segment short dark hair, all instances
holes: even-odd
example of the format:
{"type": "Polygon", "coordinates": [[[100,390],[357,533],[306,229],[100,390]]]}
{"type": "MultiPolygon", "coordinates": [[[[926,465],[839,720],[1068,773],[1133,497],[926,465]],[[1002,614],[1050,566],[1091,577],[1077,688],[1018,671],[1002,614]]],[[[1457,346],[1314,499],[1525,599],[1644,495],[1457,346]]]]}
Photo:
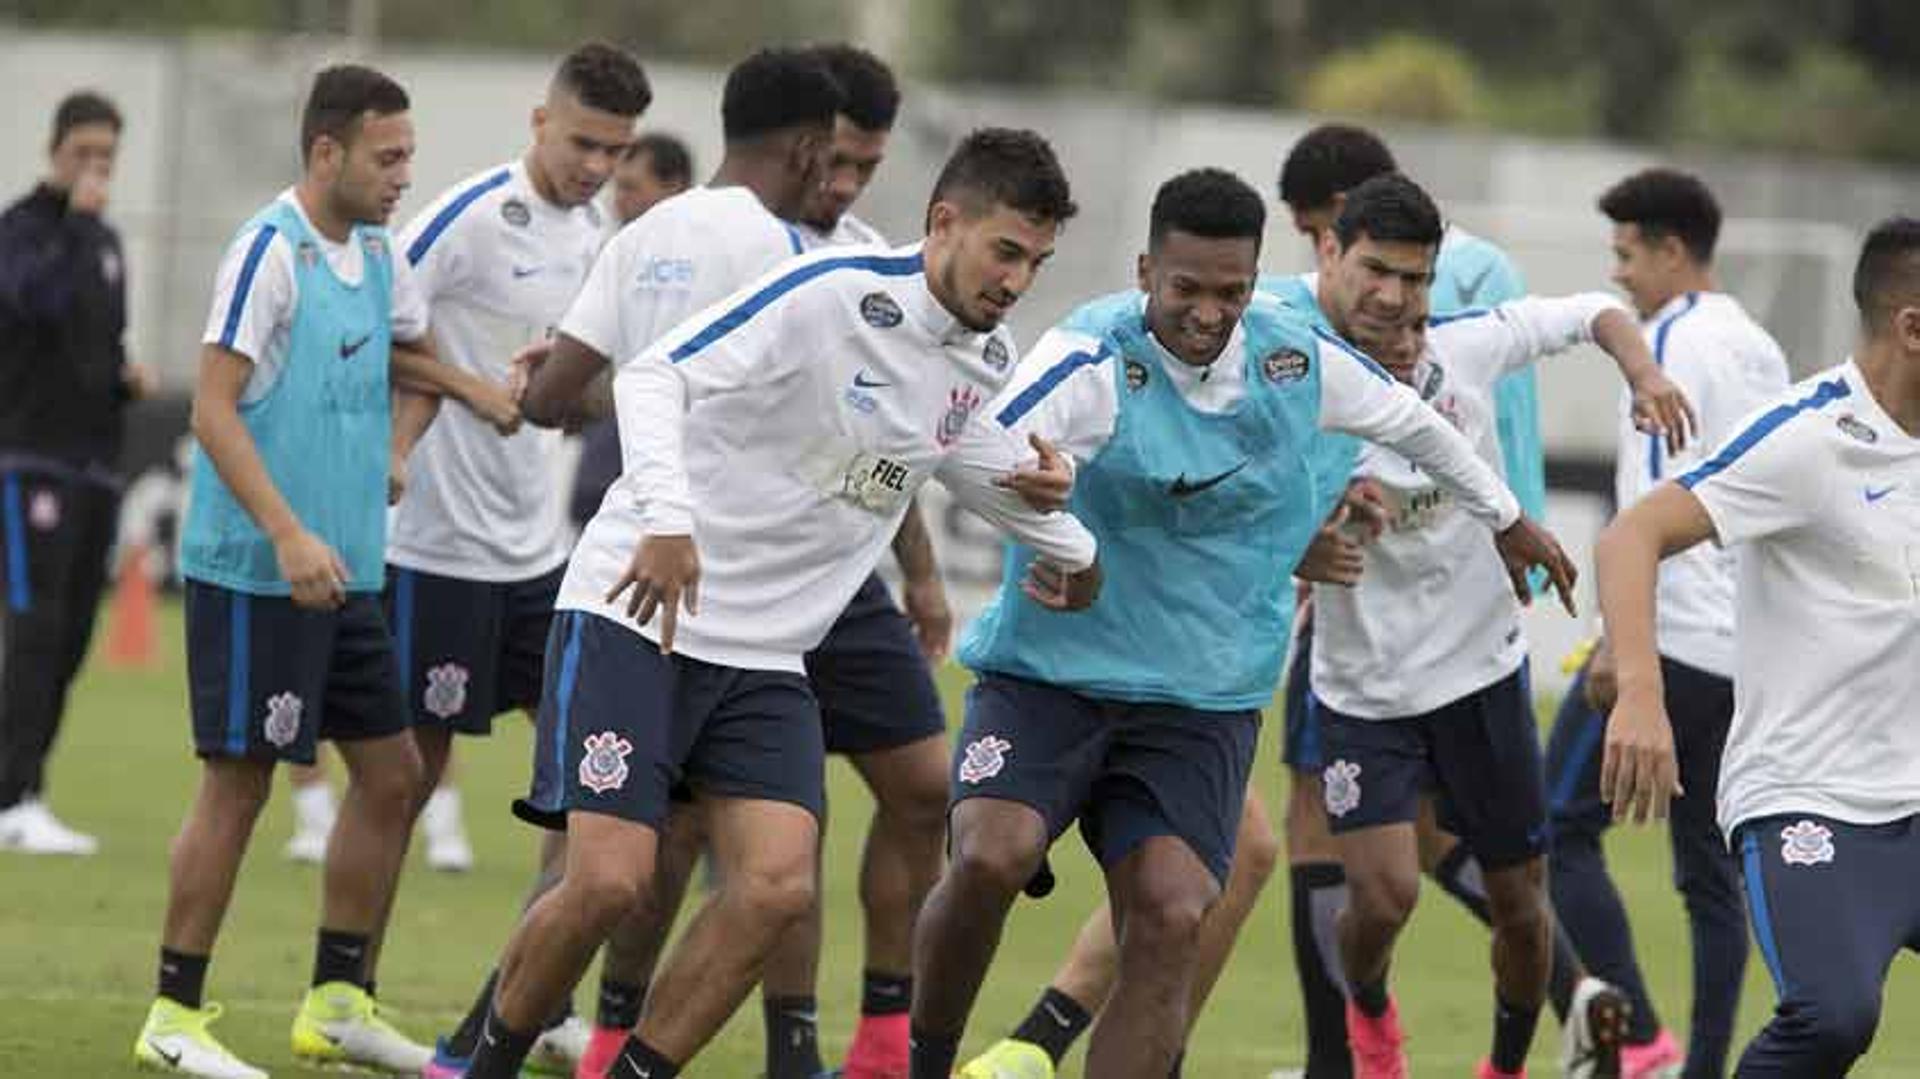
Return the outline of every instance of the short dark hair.
{"type": "Polygon", "coordinates": [[[839,112],[860,128],[871,132],[892,130],[902,96],[892,70],[873,53],[848,43],[834,43],[817,47],[816,51],[845,97],[839,112]]]}
{"type": "Polygon", "coordinates": [[[1370,130],[1353,125],[1330,123],[1314,128],[1296,142],[1283,162],[1278,181],[1279,195],[1282,201],[1295,210],[1317,209],[1331,204],[1337,195],[1352,189],[1374,176],[1399,171],[1395,159],[1383,141],[1370,130]]]}
{"type": "Polygon", "coordinates": [[[120,113],[109,99],[95,91],[83,90],[69,94],[57,106],[54,114],[49,149],[57,149],[73,128],[91,124],[108,124],[117,134],[122,130],[123,121],[120,113]]]}
{"type": "Polygon", "coordinates": [[[1920,218],[1896,216],[1884,220],[1873,228],[1864,242],[1853,278],[1853,295],[1863,321],[1870,327],[1898,307],[1907,304],[1920,304],[1920,218]]]}
{"type": "Polygon", "coordinates": [[[647,172],[664,182],[692,183],[693,163],[690,149],[682,140],[671,134],[655,132],[643,135],[630,144],[625,154],[627,160],[647,159],[647,172]]]}
{"type": "Polygon", "coordinates": [[[352,63],[327,67],[316,75],[302,114],[300,142],[303,161],[310,154],[317,139],[325,135],[344,145],[349,144],[364,114],[389,115],[407,111],[411,105],[406,91],[390,77],[371,68],[352,63]]]}
{"type": "Polygon", "coordinates": [[[724,86],[722,108],[724,137],[728,142],[744,140],[799,126],[830,128],[844,97],[817,51],[789,48],[762,48],[740,62],[730,72],[724,86]]]}
{"type": "Polygon", "coordinates": [[[1711,191],[1697,177],[1671,168],[1650,168],[1626,177],[1607,189],[1596,202],[1601,212],[1615,223],[1636,225],[1647,238],[1678,237],[1694,259],[1703,264],[1711,262],[1721,222],[1721,211],[1711,191]]]}
{"type": "Polygon", "coordinates": [[[563,59],[554,77],[554,83],[566,89],[583,104],[591,108],[624,117],[638,117],[652,103],[653,94],[649,82],[639,63],[627,52],[606,43],[592,42],[577,47],[563,59]]]}
{"type": "Polygon", "coordinates": [[[1200,168],[1181,173],[1167,181],[1158,189],[1151,208],[1149,239],[1150,247],[1157,247],[1170,230],[1210,239],[1253,239],[1258,248],[1265,226],[1266,212],[1263,200],[1255,189],[1233,173],[1217,168],[1200,168]]]}
{"type": "Polygon", "coordinates": [[[989,127],[972,130],[953,151],[935,182],[930,202],[969,200],[980,210],[1001,204],[1026,215],[1062,224],[1078,213],[1066,177],[1051,146],[1042,136],[1032,130],[989,127]]]}
{"type": "Polygon", "coordinates": [[[1342,250],[1362,236],[1381,242],[1403,242],[1437,247],[1443,237],[1444,223],[1436,204],[1418,184],[1403,174],[1392,172],[1373,177],[1349,190],[1333,228],[1342,250]]]}

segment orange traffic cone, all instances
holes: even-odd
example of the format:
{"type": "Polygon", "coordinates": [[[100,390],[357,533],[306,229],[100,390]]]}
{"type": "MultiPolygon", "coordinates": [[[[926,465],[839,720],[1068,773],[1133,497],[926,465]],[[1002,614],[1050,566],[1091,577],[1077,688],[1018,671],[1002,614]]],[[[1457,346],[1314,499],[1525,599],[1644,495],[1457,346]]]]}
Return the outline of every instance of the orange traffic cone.
{"type": "Polygon", "coordinates": [[[141,543],[130,543],[121,558],[110,608],[106,660],[110,667],[121,669],[151,669],[158,665],[155,617],[156,596],[154,584],[147,571],[147,547],[141,543]]]}

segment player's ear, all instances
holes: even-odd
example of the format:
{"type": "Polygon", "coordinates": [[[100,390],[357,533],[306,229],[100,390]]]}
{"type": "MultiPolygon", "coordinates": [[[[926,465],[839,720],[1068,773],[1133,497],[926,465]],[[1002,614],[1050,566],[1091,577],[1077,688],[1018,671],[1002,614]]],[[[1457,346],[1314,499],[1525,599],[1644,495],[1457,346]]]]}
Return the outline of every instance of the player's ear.
{"type": "Polygon", "coordinates": [[[1136,269],[1138,290],[1151,296],[1152,291],[1151,282],[1151,269],[1152,265],[1150,252],[1142,252],[1137,257],[1136,269]]]}
{"type": "Polygon", "coordinates": [[[549,111],[544,103],[536,106],[532,109],[530,120],[530,127],[537,140],[549,119],[549,111]]]}
{"type": "Polygon", "coordinates": [[[1909,354],[1920,355],[1920,307],[1904,306],[1896,309],[1892,317],[1892,326],[1901,347],[1909,354]]]}

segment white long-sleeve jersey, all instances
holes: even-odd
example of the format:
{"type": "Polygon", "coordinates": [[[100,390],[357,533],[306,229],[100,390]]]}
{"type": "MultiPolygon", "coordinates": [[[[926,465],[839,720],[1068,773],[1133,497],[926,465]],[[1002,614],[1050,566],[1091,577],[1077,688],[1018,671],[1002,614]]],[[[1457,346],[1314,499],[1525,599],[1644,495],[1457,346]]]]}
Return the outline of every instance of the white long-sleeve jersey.
{"type": "Polygon", "coordinates": [[[702,559],[698,615],[679,620],[675,650],[708,662],[740,668],[797,671],[882,555],[918,486],[935,477],[961,502],[1071,571],[1091,565],[1096,544],[1070,514],[1040,514],[991,482],[1024,454],[1005,430],[971,420],[1010,377],[1015,352],[1007,329],[975,334],[955,321],[929,290],[918,245],[901,248],[833,248],[790,260],[731,297],[694,317],[621,368],[614,384],[624,472],[587,528],[569,564],[558,607],[600,613],[658,641],[658,622],[638,627],[605,598],[646,535],[693,535],[702,559]]]}

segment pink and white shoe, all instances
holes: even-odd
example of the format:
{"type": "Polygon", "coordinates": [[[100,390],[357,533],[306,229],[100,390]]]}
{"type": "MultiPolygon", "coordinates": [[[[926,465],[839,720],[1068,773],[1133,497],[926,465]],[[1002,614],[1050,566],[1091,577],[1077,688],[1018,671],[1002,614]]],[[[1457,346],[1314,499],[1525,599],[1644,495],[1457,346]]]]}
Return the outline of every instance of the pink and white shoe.
{"type": "Polygon", "coordinates": [[[574,1079],[606,1079],[607,1072],[618,1057],[629,1036],[629,1031],[624,1028],[604,1027],[596,1024],[591,1031],[585,1050],[580,1056],[574,1072],[574,1079]]]}
{"type": "Polygon", "coordinates": [[[1679,1075],[1684,1065],[1684,1055],[1669,1031],[1663,1028],[1658,1033],[1654,1040],[1643,1045],[1624,1044],[1620,1049],[1622,1079],[1671,1079],[1679,1075]]]}
{"type": "Polygon", "coordinates": [[[1405,1035],[1399,1022],[1397,1003],[1391,1000],[1385,1013],[1377,1018],[1368,1017],[1351,999],[1346,1006],[1346,1018],[1349,1044],[1354,1066],[1354,1079],[1408,1079],[1409,1067],[1404,1047],[1405,1035]]]}
{"type": "Polygon", "coordinates": [[[1501,1071],[1494,1066],[1489,1058],[1483,1058],[1479,1063],[1476,1069],[1476,1079],[1525,1079],[1526,1074],[1524,1066],[1519,1070],[1514,1072],[1501,1071]]]}
{"type": "Polygon", "coordinates": [[[910,1069],[909,1016],[905,1013],[861,1017],[841,1073],[844,1079],[908,1079],[910,1069]]]}

